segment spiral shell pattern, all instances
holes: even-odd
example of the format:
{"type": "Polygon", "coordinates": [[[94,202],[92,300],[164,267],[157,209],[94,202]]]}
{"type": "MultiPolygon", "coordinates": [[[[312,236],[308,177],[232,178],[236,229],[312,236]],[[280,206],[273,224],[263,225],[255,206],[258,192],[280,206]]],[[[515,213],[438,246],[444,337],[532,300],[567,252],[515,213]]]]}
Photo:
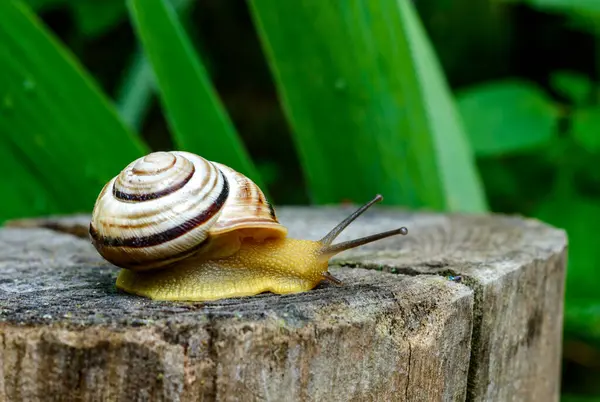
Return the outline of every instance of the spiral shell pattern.
{"type": "Polygon", "coordinates": [[[266,199],[263,193],[257,185],[245,176],[225,165],[216,162],[212,162],[224,175],[229,186],[230,196],[227,200],[224,208],[220,217],[214,224],[211,230],[211,235],[221,235],[235,230],[248,229],[258,229],[260,228],[278,230],[276,231],[285,230],[287,235],[287,230],[279,224],[274,210],[272,206],[266,199]]]}
{"type": "Polygon", "coordinates": [[[265,237],[265,229],[270,237],[284,237],[288,232],[278,221],[272,208],[258,187],[249,179],[232,169],[190,153],[173,151],[151,153],[132,162],[104,186],[95,204],[90,225],[90,236],[95,247],[106,260],[120,267],[141,270],[159,268],[186,257],[202,249],[210,239],[236,230],[256,227],[261,229],[260,236],[265,237]]]}

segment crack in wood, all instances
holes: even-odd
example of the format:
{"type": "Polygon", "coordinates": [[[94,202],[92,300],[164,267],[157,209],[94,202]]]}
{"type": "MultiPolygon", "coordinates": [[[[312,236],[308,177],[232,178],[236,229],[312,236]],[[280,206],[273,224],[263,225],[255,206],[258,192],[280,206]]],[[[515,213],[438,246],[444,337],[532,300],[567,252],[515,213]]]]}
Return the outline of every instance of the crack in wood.
{"type": "Polygon", "coordinates": [[[407,378],[405,392],[405,401],[410,401],[409,395],[410,385],[410,376],[411,366],[412,350],[412,346],[410,341],[408,341],[408,352],[409,356],[408,357],[407,374],[407,378]]]}

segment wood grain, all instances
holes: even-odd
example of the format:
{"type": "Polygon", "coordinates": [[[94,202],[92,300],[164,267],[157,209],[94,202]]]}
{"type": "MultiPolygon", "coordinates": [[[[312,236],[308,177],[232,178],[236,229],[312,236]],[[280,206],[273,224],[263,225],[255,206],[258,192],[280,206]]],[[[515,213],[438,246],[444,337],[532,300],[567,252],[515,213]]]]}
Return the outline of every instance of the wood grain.
{"type": "MultiPolygon", "coordinates": [[[[265,295],[200,304],[154,302],[116,292],[113,284],[117,270],[100,259],[86,239],[81,240],[60,231],[85,237],[88,215],[11,222],[0,233],[0,333],[3,338],[0,371],[0,395],[10,400],[47,400],[48,390],[66,400],[310,400],[479,401],[558,400],[566,245],[566,233],[537,221],[507,216],[476,216],[411,213],[379,207],[348,228],[337,241],[407,225],[410,235],[381,241],[334,257],[332,272],[348,283],[342,288],[323,285],[311,292],[285,296],[265,295]],[[460,284],[447,279],[448,275],[463,277],[460,284]]],[[[352,208],[286,208],[277,209],[280,220],[290,228],[290,236],[318,239],[352,210],[352,208]]]]}

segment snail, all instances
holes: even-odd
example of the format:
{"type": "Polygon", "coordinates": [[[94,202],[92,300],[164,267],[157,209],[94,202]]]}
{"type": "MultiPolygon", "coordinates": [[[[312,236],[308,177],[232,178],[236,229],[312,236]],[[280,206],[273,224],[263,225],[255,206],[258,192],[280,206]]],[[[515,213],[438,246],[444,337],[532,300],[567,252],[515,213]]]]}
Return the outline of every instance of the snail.
{"type": "Polygon", "coordinates": [[[157,300],[188,301],[205,301],[254,295],[266,292],[281,294],[309,291],[323,281],[343,285],[328,270],[329,259],[340,252],[387,237],[408,233],[405,227],[337,244],[332,244],[336,237],[353,221],[382,197],[378,195],[345,219],[319,241],[288,238],[287,228],[278,221],[275,211],[258,186],[245,176],[224,165],[187,152],[172,151],[151,153],[133,161],[103,187],[94,205],[89,230],[92,244],[103,258],[121,269],[116,280],[117,288],[128,293],[157,300]]]}

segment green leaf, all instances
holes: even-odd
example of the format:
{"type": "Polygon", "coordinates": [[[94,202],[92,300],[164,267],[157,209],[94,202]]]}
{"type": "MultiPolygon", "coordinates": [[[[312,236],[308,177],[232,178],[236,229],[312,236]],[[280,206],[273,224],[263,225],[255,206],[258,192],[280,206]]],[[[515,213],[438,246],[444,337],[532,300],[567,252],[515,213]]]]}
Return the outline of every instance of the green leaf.
{"type": "Polygon", "coordinates": [[[567,71],[556,71],[551,76],[551,84],[554,89],[562,95],[569,99],[573,104],[578,105],[584,104],[588,100],[592,90],[592,84],[588,77],[578,73],[567,71]]]}
{"type": "MultiPolygon", "coordinates": [[[[117,93],[116,100],[119,113],[125,122],[131,127],[137,130],[141,128],[156,90],[156,86],[154,74],[150,63],[144,53],[142,48],[136,50],[123,77],[117,93]]],[[[192,4],[192,0],[169,0],[177,12],[181,15],[187,16],[192,4]]]]}
{"type": "Polygon", "coordinates": [[[536,7],[542,8],[546,10],[578,10],[590,12],[600,12],[600,3],[596,0],[528,0],[529,4],[536,7]]]}
{"type": "Polygon", "coordinates": [[[567,27],[583,31],[589,33],[593,35],[600,35],[600,12],[596,11],[591,12],[580,10],[575,9],[566,14],[569,19],[567,27]]]}
{"type": "Polygon", "coordinates": [[[16,218],[45,215],[55,213],[61,211],[61,207],[39,180],[34,167],[26,166],[23,162],[22,155],[20,155],[20,150],[13,147],[8,138],[4,136],[0,136],[0,171],[11,173],[3,175],[0,185],[0,190],[3,196],[2,207],[0,211],[0,225],[6,220],[16,218]]]}
{"type": "Polygon", "coordinates": [[[174,139],[179,149],[196,153],[210,160],[221,162],[248,176],[264,189],[257,170],[248,155],[217,95],[201,62],[194,52],[192,45],[178,21],[173,7],[162,0],[128,0],[128,5],[138,36],[144,47],[147,56],[153,67],[168,121],[174,132],[174,139]]]}
{"type": "Polygon", "coordinates": [[[59,5],[65,4],[68,0],[22,0],[29,7],[37,12],[46,10],[59,5]]]}
{"type": "Polygon", "coordinates": [[[583,340],[588,341],[600,346],[600,298],[592,299],[586,298],[570,299],[565,306],[565,335],[568,337],[576,337],[583,340]]]}
{"type": "Polygon", "coordinates": [[[151,102],[154,92],[155,82],[152,67],[145,56],[142,50],[137,50],[134,55],[123,79],[116,97],[116,101],[120,116],[131,128],[139,130],[141,127],[151,102]]]}
{"type": "Polygon", "coordinates": [[[598,246],[597,227],[594,223],[600,215],[600,203],[596,200],[590,200],[575,196],[572,192],[563,191],[554,193],[542,204],[534,216],[550,224],[566,230],[569,240],[569,259],[568,264],[566,294],[567,300],[589,298],[600,302],[600,294],[597,289],[600,282],[600,272],[597,268],[597,263],[600,259],[600,250],[598,246]]]}
{"type": "Polygon", "coordinates": [[[600,399],[600,397],[598,396],[582,394],[583,395],[575,394],[561,394],[560,402],[598,402],[600,399]]]}
{"type": "Polygon", "coordinates": [[[490,158],[480,159],[478,164],[483,180],[489,190],[488,190],[494,201],[515,200],[520,195],[519,180],[523,177],[513,174],[510,168],[507,168],[505,161],[490,158]]]}
{"type": "Polygon", "coordinates": [[[78,30],[86,36],[95,37],[100,35],[115,25],[123,20],[126,15],[126,8],[123,0],[21,0],[25,3],[33,10],[40,12],[67,5],[72,13],[74,18],[74,22],[78,30]]]}
{"type": "MultiPolygon", "coordinates": [[[[94,202],[103,185],[127,164],[147,150],[145,146],[125,128],[107,99],[73,57],[43,26],[36,17],[21,3],[10,0],[0,2],[0,58],[0,135],[5,143],[11,143],[18,158],[10,162],[17,171],[27,168],[29,172],[21,177],[35,176],[44,187],[46,193],[38,196],[54,200],[62,212],[81,211],[91,211],[94,202]]],[[[14,202],[19,199],[9,181],[2,181],[0,185],[0,194],[14,202]]]]}
{"type": "Polygon", "coordinates": [[[75,20],[80,32],[87,36],[94,37],[103,33],[126,18],[126,7],[123,0],[70,0],[69,2],[74,14],[75,20]]]}
{"type": "Polygon", "coordinates": [[[457,95],[459,108],[473,147],[478,156],[496,155],[508,153],[538,146],[547,143],[553,136],[557,128],[558,112],[548,97],[538,88],[531,83],[515,80],[506,80],[483,84],[461,92],[457,95]]]}
{"type": "Polygon", "coordinates": [[[521,2],[527,3],[533,7],[545,12],[549,12],[560,13],[564,15],[568,18],[568,26],[595,34],[600,34],[600,3],[596,0],[521,0],[521,2]]]}
{"type": "Polygon", "coordinates": [[[572,133],[574,138],[582,147],[591,152],[600,152],[600,109],[596,107],[592,108],[586,108],[576,109],[572,115],[572,133]]]}
{"type": "Polygon", "coordinates": [[[292,128],[313,200],[318,203],[336,203],[346,199],[361,203],[380,191],[388,203],[440,209],[478,211],[487,209],[469,146],[456,113],[452,98],[430,44],[410,2],[391,0],[369,2],[354,0],[339,2],[316,0],[275,2],[264,0],[252,0],[250,4],[269,63],[274,73],[279,94],[292,128]]]}

